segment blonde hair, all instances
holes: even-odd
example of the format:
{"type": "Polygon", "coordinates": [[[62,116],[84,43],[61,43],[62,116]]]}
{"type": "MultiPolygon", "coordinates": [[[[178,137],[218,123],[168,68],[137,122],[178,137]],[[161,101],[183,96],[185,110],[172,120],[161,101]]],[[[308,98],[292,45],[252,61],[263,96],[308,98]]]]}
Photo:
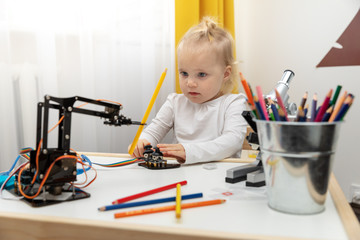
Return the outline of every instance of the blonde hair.
{"type": "MultiPolygon", "coordinates": [[[[238,87],[238,76],[237,63],[234,57],[234,41],[230,33],[224,29],[218,26],[214,19],[208,17],[204,17],[201,22],[197,25],[190,28],[180,41],[177,48],[178,52],[185,47],[190,48],[194,45],[193,44],[205,42],[210,43],[211,49],[215,50],[217,54],[223,58],[223,62],[225,66],[231,66],[231,74],[229,80],[225,82],[220,90],[222,94],[230,93],[233,89],[238,87]]],[[[189,50],[196,51],[200,51],[204,49],[195,49],[193,48],[189,50]]]]}

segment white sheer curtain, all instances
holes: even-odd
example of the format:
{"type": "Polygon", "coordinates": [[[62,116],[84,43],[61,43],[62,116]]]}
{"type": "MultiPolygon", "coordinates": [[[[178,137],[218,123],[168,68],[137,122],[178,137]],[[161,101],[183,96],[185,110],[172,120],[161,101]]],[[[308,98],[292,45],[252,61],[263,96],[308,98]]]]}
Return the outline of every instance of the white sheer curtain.
{"type": "MultiPolygon", "coordinates": [[[[170,92],[174,92],[174,2],[166,0],[134,0],[130,1],[114,0],[95,0],[91,1],[81,0],[62,1],[40,0],[0,0],[0,106],[2,115],[0,119],[0,170],[9,167],[22,147],[35,147],[36,123],[36,107],[46,94],[58,97],[71,97],[76,95],[94,99],[107,99],[123,103],[122,114],[135,120],[141,120],[157,83],[164,69],[168,69],[167,76],[148,120],[151,120],[170,92]]],[[[103,124],[103,119],[73,113],[71,147],[79,151],[118,152],[126,152],[137,130],[137,126],[112,127],[103,124]]],[[[56,146],[56,134],[50,137],[49,147],[56,146]]],[[[50,118],[49,126],[57,122],[57,111],[50,118]]]]}

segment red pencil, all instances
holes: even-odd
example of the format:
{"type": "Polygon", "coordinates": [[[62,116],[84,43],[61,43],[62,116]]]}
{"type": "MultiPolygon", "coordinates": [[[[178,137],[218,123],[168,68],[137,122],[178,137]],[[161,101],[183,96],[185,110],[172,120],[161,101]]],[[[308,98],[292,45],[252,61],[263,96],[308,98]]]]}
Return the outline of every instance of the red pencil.
{"type": "Polygon", "coordinates": [[[331,96],[333,91],[331,88],[330,90],[326,96],[324,101],[319,110],[319,111],[316,116],[315,121],[316,122],[321,122],[324,114],[325,114],[326,111],[329,105],[331,96]]]}
{"type": "Polygon", "coordinates": [[[286,108],[285,107],[279,92],[278,93],[277,89],[275,89],[276,97],[278,105],[279,105],[283,112],[284,112],[286,121],[288,121],[287,112],[286,108]]]}
{"type": "Polygon", "coordinates": [[[118,204],[123,203],[128,201],[146,196],[157,193],[163,191],[168,190],[174,188],[176,188],[177,183],[178,184],[182,185],[186,185],[187,183],[187,181],[182,181],[180,182],[179,182],[161,187],[147,191],[140,193],[136,194],[126,197],[118,199],[112,202],[112,204],[118,204]]]}
{"type": "Polygon", "coordinates": [[[266,119],[268,122],[269,118],[265,102],[261,87],[260,86],[256,86],[256,89],[260,105],[263,111],[265,119],[266,119]]]}

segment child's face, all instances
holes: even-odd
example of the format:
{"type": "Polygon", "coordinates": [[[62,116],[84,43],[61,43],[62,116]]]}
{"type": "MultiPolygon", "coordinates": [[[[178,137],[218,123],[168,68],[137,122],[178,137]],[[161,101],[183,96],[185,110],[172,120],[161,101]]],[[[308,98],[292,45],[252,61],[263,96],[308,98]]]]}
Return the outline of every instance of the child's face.
{"type": "Polygon", "coordinates": [[[180,87],[185,96],[193,103],[203,103],[217,98],[221,96],[220,90],[223,83],[229,79],[232,67],[224,65],[222,59],[215,53],[208,48],[204,48],[199,52],[198,50],[196,53],[183,49],[178,52],[178,57],[179,75],[180,87]]]}

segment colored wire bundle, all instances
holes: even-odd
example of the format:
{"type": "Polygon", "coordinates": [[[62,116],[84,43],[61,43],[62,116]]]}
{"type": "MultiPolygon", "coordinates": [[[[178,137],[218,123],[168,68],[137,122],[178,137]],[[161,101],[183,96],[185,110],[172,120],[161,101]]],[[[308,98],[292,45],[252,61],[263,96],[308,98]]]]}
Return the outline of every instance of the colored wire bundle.
{"type": "Polygon", "coordinates": [[[97,163],[93,162],[93,164],[104,167],[111,167],[109,168],[116,167],[120,167],[132,164],[135,163],[142,162],[145,160],[135,158],[133,159],[131,159],[118,162],[106,164],[97,163]]]}
{"type": "MultiPolygon", "coordinates": [[[[97,165],[103,167],[110,167],[108,168],[116,167],[120,167],[130,165],[134,163],[142,162],[145,160],[135,158],[127,160],[111,163],[106,164],[102,163],[99,163],[93,162],[85,155],[81,155],[81,160],[82,158],[84,162],[88,162],[90,165],[91,166],[92,164],[97,165]]],[[[79,173],[79,170],[78,171],[79,173]]]]}

